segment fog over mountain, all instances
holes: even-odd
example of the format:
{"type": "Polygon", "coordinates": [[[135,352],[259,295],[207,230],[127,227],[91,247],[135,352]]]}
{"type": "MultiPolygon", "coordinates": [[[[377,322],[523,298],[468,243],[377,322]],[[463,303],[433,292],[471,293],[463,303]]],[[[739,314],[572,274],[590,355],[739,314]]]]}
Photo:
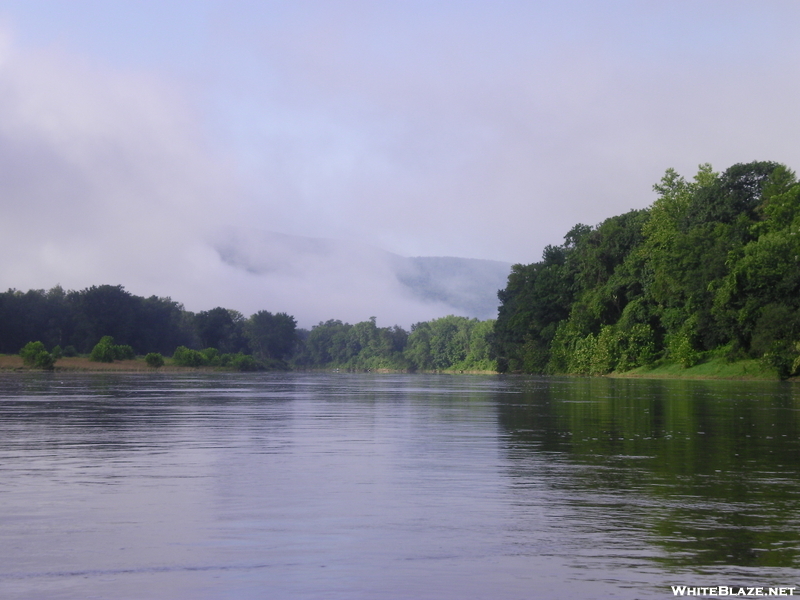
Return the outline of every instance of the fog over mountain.
{"type": "Polygon", "coordinates": [[[353,323],[375,316],[381,326],[410,324],[451,314],[492,317],[511,262],[532,263],[577,223],[596,224],[610,216],[652,204],[652,187],[670,166],[690,178],[701,162],[718,168],[759,159],[800,165],[800,79],[792,76],[800,50],[800,3],[768,0],[755,4],[727,0],[652,2],[387,2],[164,0],[159,2],[6,0],[0,12],[0,289],[81,289],[100,284],[122,285],[136,295],[170,297],[196,312],[222,306],[248,315],[260,310],[293,314],[302,328],[333,318],[353,323]]]}
{"type": "Polygon", "coordinates": [[[370,307],[384,321],[393,314],[400,323],[409,321],[408,315],[434,315],[455,314],[482,319],[495,318],[497,311],[497,291],[505,286],[511,264],[499,261],[451,257],[405,257],[359,243],[289,235],[252,229],[236,229],[219,236],[213,245],[226,265],[245,272],[255,280],[276,282],[291,289],[306,281],[312,282],[307,297],[301,296],[303,305],[319,301],[316,312],[327,310],[339,318],[349,314],[353,320],[366,318],[355,316],[357,311],[370,307]]]}

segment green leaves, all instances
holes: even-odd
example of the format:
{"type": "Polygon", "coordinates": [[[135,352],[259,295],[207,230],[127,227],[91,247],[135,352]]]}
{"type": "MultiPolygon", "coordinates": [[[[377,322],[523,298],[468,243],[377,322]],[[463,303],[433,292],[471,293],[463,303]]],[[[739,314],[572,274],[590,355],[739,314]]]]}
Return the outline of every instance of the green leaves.
{"type": "Polygon", "coordinates": [[[156,369],[161,367],[165,365],[164,357],[159,353],[148,353],[145,357],[145,361],[148,366],[156,369]]]}
{"type": "Polygon", "coordinates": [[[52,369],[56,360],[52,353],[48,353],[43,343],[39,341],[27,343],[20,351],[23,362],[26,366],[48,370],[52,369]]]}
{"type": "Polygon", "coordinates": [[[97,344],[93,348],[88,359],[95,362],[103,362],[110,363],[116,360],[131,360],[135,358],[134,351],[130,345],[118,345],[114,344],[114,338],[110,336],[103,336],[97,344]]]}
{"type": "Polygon", "coordinates": [[[501,303],[496,329],[496,347],[502,369],[532,372],[559,372],[598,374],[634,368],[664,357],[687,367],[699,363],[710,351],[725,347],[733,355],[767,356],[784,376],[793,371],[800,332],[800,186],[791,170],[770,161],[734,165],[721,174],[703,164],[690,182],[670,168],[654,189],[660,195],[647,211],[634,211],[608,219],[594,228],[579,224],[566,235],[563,247],[547,247],[540,263],[514,266],[506,288],[498,294],[501,303]]]}

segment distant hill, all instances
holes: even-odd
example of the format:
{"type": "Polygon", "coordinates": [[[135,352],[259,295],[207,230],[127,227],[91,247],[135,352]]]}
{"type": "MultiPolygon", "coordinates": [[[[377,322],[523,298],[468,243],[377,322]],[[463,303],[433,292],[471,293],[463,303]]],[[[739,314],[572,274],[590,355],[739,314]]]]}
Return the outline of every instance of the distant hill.
{"type": "Polygon", "coordinates": [[[465,315],[483,320],[496,317],[498,305],[497,291],[505,287],[511,267],[509,263],[497,261],[451,257],[415,257],[407,258],[397,256],[394,262],[396,278],[417,297],[425,301],[438,301],[462,311],[465,315]]]}
{"type": "Polygon", "coordinates": [[[387,294],[396,296],[391,300],[436,305],[443,314],[451,313],[481,319],[496,318],[498,305],[497,291],[505,287],[512,264],[498,261],[452,257],[403,257],[368,245],[328,239],[303,237],[252,229],[229,231],[214,242],[214,247],[224,263],[253,275],[319,280],[321,288],[334,284],[341,288],[376,295],[376,300],[385,300],[387,294]]]}

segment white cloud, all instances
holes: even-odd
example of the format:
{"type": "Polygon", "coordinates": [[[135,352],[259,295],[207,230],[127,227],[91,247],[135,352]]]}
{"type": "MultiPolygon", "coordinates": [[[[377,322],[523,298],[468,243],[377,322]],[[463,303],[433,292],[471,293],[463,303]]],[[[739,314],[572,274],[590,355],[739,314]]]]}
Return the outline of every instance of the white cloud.
{"type": "MultiPolygon", "coordinates": [[[[134,42],[159,16],[137,8],[137,29],[80,42],[93,31],[91,3],[82,5],[86,17],[58,29],[73,50],[19,48],[0,35],[0,248],[3,254],[0,284],[19,288],[122,283],[136,293],[170,295],[199,310],[219,303],[245,312],[263,308],[307,315],[304,319],[392,317],[402,313],[390,280],[368,285],[368,264],[305,263],[279,253],[276,260],[304,267],[309,278],[252,275],[226,266],[206,243],[224,226],[357,241],[407,255],[451,255],[530,263],[577,222],[591,223],[652,202],[651,187],[670,166],[689,176],[700,162],[711,162],[716,169],[751,160],[775,160],[799,168],[800,84],[792,75],[800,45],[793,26],[800,14],[797,3],[767,2],[768,10],[746,3],[726,2],[649,4],[621,2],[402,3],[204,3],[204,16],[184,32],[179,18],[156,30],[139,72],[134,42]],[[352,283],[343,291],[329,274],[339,271],[352,283]],[[107,62],[90,54],[113,43],[107,62]]],[[[434,307],[407,305],[409,314],[426,315],[434,307]]]]}
{"type": "Polygon", "coordinates": [[[254,273],[223,262],[215,247],[223,230],[240,236],[243,226],[270,226],[243,213],[242,201],[233,175],[219,167],[220,160],[204,150],[196,118],[177,92],[152,77],[104,70],[68,54],[11,52],[0,66],[0,199],[3,216],[0,227],[0,285],[19,289],[48,288],[58,284],[72,290],[105,283],[122,285],[135,294],[170,296],[197,311],[220,305],[250,314],[260,309],[289,312],[305,327],[330,318],[358,321],[377,315],[382,323],[396,322],[406,325],[455,311],[449,306],[413,299],[399,284],[384,254],[359,247],[343,253],[338,245],[310,256],[285,245],[258,245],[249,255],[276,268],[254,273]]]}

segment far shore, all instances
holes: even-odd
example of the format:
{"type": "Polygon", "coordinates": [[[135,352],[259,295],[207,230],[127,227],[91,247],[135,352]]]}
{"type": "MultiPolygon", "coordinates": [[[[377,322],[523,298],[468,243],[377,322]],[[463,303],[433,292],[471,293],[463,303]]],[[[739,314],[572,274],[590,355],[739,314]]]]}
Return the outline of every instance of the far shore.
{"type": "MultiPolygon", "coordinates": [[[[766,367],[757,360],[746,360],[729,363],[722,360],[711,360],[688,368],[672,363],[661,362],[649,367],[642,367],[626,372],[614,372],[601,377],[615,378],[697,380],[760,381],[779,381],[778,373],[766,367]]],[[[123,360],[110,363],[94,362],[85,357],[63,357],[58,359],[54,367],[53,372],[80,372],[91,373],[118,372],[151,373],[229,372],[228,369],[217,367],[188,367],[171,364],[171,359],[167,358],[164,366],[157,368],[149,367],[142,357],[131,360],[123,360]]],[[[42,372],[42,370],[25,366],[20,355],[0,355],[0,373],[16,372],[21,373],[42,372]]],[[[442,370],[438,371],[416,371],[420,373],[498,375],[495,371],[475,370],[442,370]]],[[[309,372],[351,372],[345,369],[316,368],[307,370],[309,372]]],[[[397,373],[406,372],[387,369],[378,369],[371,372],[384,373],[397,373]]],[[[785,381],[800,382],[800,377],[792,377],[785,381]]],[[[295,372],[305,372],[303,368],[295,372]]]]}
{"type": "MultiPolygon", "coordinates": [[[[94,362],[85,357],[64,357],[57,359],[53,371],[59,372],[183,372],[200,371],[213,369],[186,367],[169,364],[169,358],[164,366],[157,368],[149,367],[142,358],[127,360],[116,361],[112,363],[94,362]]],[[[0,355],[0,372],[41,372],[41,369],[36,369],[25,366],[21,357],[17,355],[0,355]]]]}

